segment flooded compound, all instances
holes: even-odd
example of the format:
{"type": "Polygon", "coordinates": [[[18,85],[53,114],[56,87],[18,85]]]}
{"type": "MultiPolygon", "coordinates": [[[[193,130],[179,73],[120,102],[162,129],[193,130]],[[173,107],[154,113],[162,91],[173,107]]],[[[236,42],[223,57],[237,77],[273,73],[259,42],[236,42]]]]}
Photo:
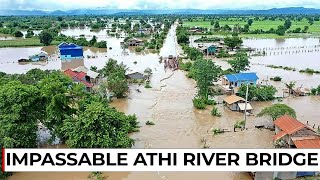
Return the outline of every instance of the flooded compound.
{"type": "MultiPolygon", "coordinates": [[[[193,79],[188,79],[185,72],[164,68],[164,63],[159,61],[160,57],[179,56],[182,52],[176,41],[175,31],[176,25],[173,25],[168,34],[160,54],[144,53],[140,54],[129,50],[124,50],[119,46],[122,39],[107,37],[108,46],[112,46],[112,50],[104,49],[86,48],[84,52],[85,57],[82,62],[77,62],[87,67],[96,66],[101,69],[109,58],[113,58],[127,65],[131,71],[142,71],[149,67],[153,72],[151,79],[151,90],[135,85],[130,86],[131,91],[128,98],[115,100],[110,104],[119,110],[129,114],[136,114],[140,123],[140,131],[131,135],[135,140],[134,148],[201,148],[205,145],[210,148],[273,148],[272,139],[274,132],[264,129],[254,128],[259,123],[266,120],[253,116],[249,116],[246,123],[248,130],[233,132],[234,123],[244,118],[242,113],[232,112],[221,104],[216,105],[223,116],[214,118],[210,112],[212,107],[202,110],[196,110],[193,106],[192,100],[196,92],[196,84],[193,79]],[[227,132],[217,135],[213,135],[212,128],[224,128],[227,132]],[[154,126],[144,125],[147,120],[154,122],[154,126]],[[140,92],[134,91],[139,88],[140,92]],[[128,54],[122,52],[127,51],[128,54]]],[[[283,77],[283,82],[297,81],[297,86],[301,84],[305,87],[314,87],[320,84],[318,75],[307,75],[297,72],[269,68],[262,64],[273,64],[291,66],[299,68],[310,67],[320,67],[319,59],[316,54],[311,53],[300,56],[295,55],[256,57],[251,58],[251,71],[258,72],[261,83],[271,83],[279,89],[277,95],[281,96],[283,92],[279,91],[284,87],[284,83],[269,81],[269,77],[277,75],[283,77]]],[[[51,46],[44,48],[39,47],[27,48],[8,48],[0,49],[0,70],[9,73],[22,73],[33,68],[50,69],[60,69],[67,64],[58,60],[54,60],[57,56],[57,49],[51,46]],[[45,65],[19,65],[15,60],[24,56],[35,53],[41,50],[48,52],[54,58],[45,65]]],[[[224,172],[115,172],[113,173],[104,173],[108,180],[123,180],[179,179],[190,180],[199,179],[203,180],[220,179],[240,180],[252,179],[247,173],[224,172]]],[[[296,110],[298,119],[302,121],[309,121],[309,124],[315,124],[320,125],[319,119],[316,117],[320,111],[320,97],[292,97],[286,98],[282,101],[296,110]]],[[[87,179],[88,173],[22,173],[13,174],[10,180],[29,179],[36,180],[45,179],[49,180],[60,179],[80,180],[87,179]]],[[[316,39],[298,40],[291,39],[283,41],[271,40],[246,40],[245,45],[255,48],[274,47],[299,46],[311,44],[315,45],[320,42],[316,39]]],[[[276,102],[253,102],[253,114],[259,113],[263,108],[271,105],[276,102]]],[[[227,62],[220,60],[214,60],[225,69],[227,62]]],[[[216,96],[217,102],[221,102],[225,96],[216,96]]],[[[80,32],[70,32],[70,34],[84,34],[80,32]]],[[[75,63],[68,63],[69,67],[75,63]]],[[[68,34],[70,30],[63,33],[68,34]]]]}

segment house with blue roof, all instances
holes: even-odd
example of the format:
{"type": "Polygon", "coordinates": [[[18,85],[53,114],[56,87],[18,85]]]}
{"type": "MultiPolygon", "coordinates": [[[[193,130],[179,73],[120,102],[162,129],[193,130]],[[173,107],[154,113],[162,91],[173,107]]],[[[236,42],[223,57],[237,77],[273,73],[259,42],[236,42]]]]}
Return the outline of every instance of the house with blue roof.
{"type": "Polygon", "coordinates": [[[224,75],[224,77],[222,79],[222,84],[223,86],[234,87],[239,87],[243,84],[248,84],[246,83],[253,85],[257,85],[258,77],[256,73],[253,73],[249,72],[247,73],[230,74],[224,75]]]}
{"type": "Polygon", "coordinates": [[[83,57],[83,49],[82,47],[72,43],[62,43],[58,45],[61,60],[79,59],[82,59],[83,57]]]}

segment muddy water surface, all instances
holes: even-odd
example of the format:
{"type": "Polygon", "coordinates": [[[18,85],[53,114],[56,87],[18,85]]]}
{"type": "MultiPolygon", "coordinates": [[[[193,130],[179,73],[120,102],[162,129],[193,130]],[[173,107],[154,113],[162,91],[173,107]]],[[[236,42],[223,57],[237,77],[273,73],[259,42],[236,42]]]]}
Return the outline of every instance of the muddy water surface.
{"type": "MultiPolygon", "coordinates": [[[[204,144],[200,139],[205,139],[209,148],[272,148],[272,135],[275,133],[267,130],[259,130],[254,128],[255,125],[265,120],[253,116],[249,116],[246,124],[247,130],[233,133],[233,126],[235,122],[244,118],[242,113],[232,112],[220,104],[217,106],[223,117],[211,117],[210,112],[212,107],[200,111],[193,108],[192,99],[196,92],[194,81],[186,77],[184,72],[167,70],[163,70],[163,64],[159,63],[159,55],[153,54],[137,54],[127,50],[125,54],[118,44],[120,40],[112,39],[112,50],[88,49],[85,50],[85,56],[90,55],[97,55],[97,58],[90,58],[84,57],[83,64],[88,67],[93,66],[102,67],[108,58],[112,57],[125,64],[133,71],[142,71],[147,67],[152,68],[153,72],[151,83],[152,88],[148,89],[134,85],[130,87],[131,91],[129,98],[127,99],[114,100],[111,105],[124,112],[131,114],[136,114],[140,122],[140,132],[131,134],[136,141],[134,148],[202,148],[204,144]],[[212,128],[221,128],[230,131],[219,135],[212,136],[212,128]],[[153,121],[156,125],[152,126],[144,125],[147,120],[153,121]],[[138,93],[135,89],[140,89],[142,93],[138,93]]],[[[173,180],[180,179],[190,180],[197,179],[205,180],[218,179],[251,179],[248,175],[244,173],[218,172],[218,173],[203,172],[199,173],[191,172],[186,173],[168,172],[122,172],[120,173],[105,173],[109,180],[115,180],[126,179],[130,180],[173,179],[173,180]]],[[[315,123],[319,124],[318,113],[320,109],[319,103],[320,97],[300,97],[298,98],[287,98],[283,102],[294,108],[297,112],[298,118],[304,121],[309,120],[310,124],[315,123]]],[[[50,180],[59,179],[87,179],[88,173],[17,173],[9,179],[12,180],[29,179],[35,180],[46,179],[50,180]]],[[[168,36],[160,55],[164,57],[181,53],[176,45],[173,26],[168,36]]],[[[273,102],[255,102],[251,104],[254,107],[253,114],[257,114],[264,107],[270,106],[273,102]]],[[[260,66],[251,66],[252,70],[260,71],[268,75],[267,69],[261,65],[261,69],[254,69],[260,66]]],[[[218,102],[222,101],[224,96],[216,97],[218,102]]],[[[41,50],[42,49],[32,49],[30,53],[41,50]]],[[[290,59],[283,58],[283,61],[290,61],[290,59]]],[[[227,66],[226,62],[222,61],[220,63],[227,66]]],[[[1,69],[6,71],[5,66],[1,66],[1,69]]],[[[4,52],[1,57],[7,57],[4,52]]]]}

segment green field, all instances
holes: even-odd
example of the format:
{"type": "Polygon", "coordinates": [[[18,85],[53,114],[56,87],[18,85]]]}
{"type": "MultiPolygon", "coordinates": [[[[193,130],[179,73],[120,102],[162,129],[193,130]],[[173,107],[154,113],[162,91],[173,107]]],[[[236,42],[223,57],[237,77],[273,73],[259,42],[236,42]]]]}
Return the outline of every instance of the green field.
{"type": "MultiPolygon", "coordinates": [[[[260,29],[264,30],[268,30],[272,28],[277,29],[278,26],[284,24],[284,21],[276,20],[277,21],[265,20],[263,21],[253,21],[253,23],[251,27],[250,25],[250,30],[260,29]]],[[[301,21],[292,21],[292,25],[290,29],[291,30],[293,30],[299,27],[303,30],[304,26],[309,26],[309,28],[308,32],[313,33],[320,33],[320,21],[314,21],[314,24],[310,26],[307,21],[308,20],[304,19],[301,21]]],[[[213,28],[213,25],[211,25],[210,21],[192,21],[194,22],[188,21],[184,21],[183,24],[186,27],[198,27],[213,28]]],[[[219,21],[220,26],[228,25],[232,28],[234,25],[238,24],[241,26],[243,26],[248,23],[245,21],[234,20],[230,20],[226,21],[227,20],[221,20],[223,21],[219,21]]]]}
{"type": "MultiPolygon", "coordinates": [[[[8,40],[0,40],[0,48],[9,47],[17,47],[34,46],[43,46],[42,42],[41,44],[40,41],[40,40],[36,38],[30,38],[26,39],[22,39],[8,40]]],[[[59,44],[59,42],[58,41],[54,41],[50,44],[55,45],[59,44]]]]}

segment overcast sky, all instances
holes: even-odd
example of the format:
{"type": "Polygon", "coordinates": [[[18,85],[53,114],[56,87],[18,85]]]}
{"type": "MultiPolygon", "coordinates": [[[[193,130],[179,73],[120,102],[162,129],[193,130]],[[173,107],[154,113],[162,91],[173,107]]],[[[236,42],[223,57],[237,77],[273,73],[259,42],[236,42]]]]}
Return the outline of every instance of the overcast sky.
{"type": "Polygon", "coordinates": [[[71,9],[92,8],[96,8],[101,7],[101,8],[124,9],[182,9],[186,8],[199,9],[215,9],[219,8],[228,9],[266,9],[278,7],[301,7],[316,8],[320,8],[320,0],[0,0],[0,9],[22,9],[57,10],[67,10],[71,9]]]}

